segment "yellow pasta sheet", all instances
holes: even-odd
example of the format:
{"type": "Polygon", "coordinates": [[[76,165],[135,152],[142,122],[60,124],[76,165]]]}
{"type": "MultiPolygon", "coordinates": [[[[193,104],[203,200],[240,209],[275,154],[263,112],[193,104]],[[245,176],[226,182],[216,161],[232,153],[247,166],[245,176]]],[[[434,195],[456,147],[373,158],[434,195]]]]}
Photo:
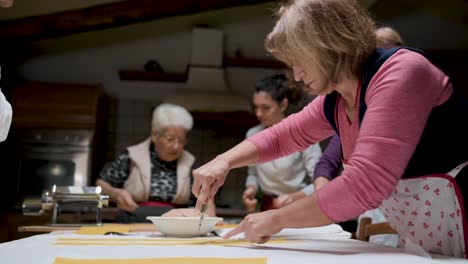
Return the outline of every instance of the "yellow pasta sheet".
{"type": "MultiPolygon", "coordinates": [[[[256,245],[255,243],[251,243],[245,240],[206,239],[200,238],[187,238],[189,239],[177,238],[172,239],[170,238],[119,238],[107,237],[105,238],[58,238],[52,245],[86,246],[193,246],[208,245],[231,246],[243,246],[256,245]]],[[[277,239],[270,239],[266,244],[301,243],[304,241],[295,240],[287,241],[283,239],[275,238],[277,239]]]]}
{"type": "Polygon", "coordinates": [[[129,225],[109,224],[110,225],[96,226],[83,226],[75,232],[76,234],[85,235],[103,235],[107,232],[115,232],[126,233],[130,232],[130,227],[129,225]]]}
{"type": "Polygon", "coordinates": [[[53,264],[267,264],[267,257],[255,258],[198,258],[194,257],[174,258],[155,258],[133,259],[82,259],[62,258],[60,257],[55,259],[53,264]]]}

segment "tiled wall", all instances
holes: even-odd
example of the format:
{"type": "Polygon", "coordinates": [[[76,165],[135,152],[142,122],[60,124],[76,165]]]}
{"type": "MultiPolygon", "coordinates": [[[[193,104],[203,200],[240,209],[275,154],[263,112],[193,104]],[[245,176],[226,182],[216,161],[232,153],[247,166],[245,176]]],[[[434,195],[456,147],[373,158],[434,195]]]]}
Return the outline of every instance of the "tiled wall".
{"type": "Polygon", "coordinates": [[[129,146],[141,142],[150,136],[152,109],[161,102],[150,102],[130,100],[112,100],[111,107],[111,112],[109,122],[110,122],[109,127],[110,141],[107,149],[111,151],[110,155],[115,155],[107,158],[114,158],[129,146]]]}
{"type": "MultiPolygon", "coordinates": [[[[158,101],[122,100],[111,99],[108,138],[106,150],[106,156],[109,163],[113,160],[123,151],[129,146],[140,142],[144,140],[150,135],[152,112],[155,107],[161,103],[158,101]]],[[[189,134],[189,141],[186,147],[188,151],[195,155],[197,162],[197,166],[202,165],[212,159],[217,155],[227,150],[244,139],[245,131],[239,131],[235,133],[224,134],[215,128],[208,128],[204,126],[200,129],[195,122],[195,127],[189,134]]],[[[217,205],[225,207],[236,208],[243,208],[241,198],[245,183],[246,172],[245,168],[232,170],[220,192],[216,198],[217,205]]]]}

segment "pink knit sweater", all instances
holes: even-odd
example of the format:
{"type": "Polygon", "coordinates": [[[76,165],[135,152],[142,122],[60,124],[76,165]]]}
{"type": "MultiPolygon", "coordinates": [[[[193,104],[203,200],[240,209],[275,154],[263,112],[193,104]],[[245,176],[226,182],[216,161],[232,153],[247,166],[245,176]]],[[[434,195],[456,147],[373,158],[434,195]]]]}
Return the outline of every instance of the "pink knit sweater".
{"type": "MultiPolygon", "coordinates": [[[[341,99],[337,105],[338,124],[340,133],[344,158],[347,164],[342,174],[317,192],[318,205],[329,218],[335,221],[343,221],[351,219],[369,209],[376,207],[390,195],[404,171],[418,143],[431,109],[445,102],[450,96],[453,90],[448,77],[421,55],[407,50],[400,50],[385,62],[370,82],[365,97],[367,108],[365,116],[359,130],[357,110],[351,124],[347,119],[344,107],[344,103],[341,99]]],[[[304,148],[332,135],[334,131],[324,116],[323,109],[324,96],[319,96],[299,113],[292,115],[280,123],[248,139],[257,147],[260,155],[260,162],[265,162],[304,148]]]]}

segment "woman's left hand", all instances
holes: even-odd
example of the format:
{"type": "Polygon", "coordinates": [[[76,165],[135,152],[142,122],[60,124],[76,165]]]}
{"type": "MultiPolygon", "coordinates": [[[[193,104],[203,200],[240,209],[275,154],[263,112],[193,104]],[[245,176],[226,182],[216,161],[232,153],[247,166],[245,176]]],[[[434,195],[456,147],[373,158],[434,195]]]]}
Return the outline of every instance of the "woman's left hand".
{"type": "Polygon", "coordinates": [[[264,243],[268,241],[272,235],[277,233],[283,229],[279,223],[275,218],[277,218],[277,210],[270,210],[264,212],[251,214],[247,215],[241,223],[235,228],[226,234],[223,238],[227,239],[240,233],[244,232],[244,236],[247,241],[251,242],[260,243],[264,243]]]}
{"type": "Polygon", "coordinates": [[[273,207],[276,208],[280,208],[294,201],[293,198],[293,196],[288,194],[283,194],[285,195],[281,195],[276,198],[273,199],[273,207]]]}

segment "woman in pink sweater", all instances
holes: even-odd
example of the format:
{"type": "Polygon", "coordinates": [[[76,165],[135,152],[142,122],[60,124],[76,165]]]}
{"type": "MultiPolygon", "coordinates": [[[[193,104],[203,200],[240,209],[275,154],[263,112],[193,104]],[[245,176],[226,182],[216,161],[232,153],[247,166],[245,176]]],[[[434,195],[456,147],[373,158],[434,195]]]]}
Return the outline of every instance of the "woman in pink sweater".
{"type": "Polygon", "coordinates": [[[227,237],[243,232],[249,241],[263,243],[282,229],[321,226],[354,218],[366,210],[379,207],[400,236],[399,246],[421,246],[426,252],[465,257],[465,245],[468,241],[463,229],[467,228],[462,194],[467,194],[467,169],[450,170],[468,161],[468,136],[467,108],[460,102],[448,76],[427,58],[426,54],[410,49],[375,50],[374,22],[354,1],[336,0],[294,0],[279,8],[277,23],[266,39],[266,48],[275,56],[292,67],[296,80],[304,82],[306,91],[319,96],[299,113],[292,115],[278,124],[253,136],[194,171],[195,182],[192,189],[200,204],[210,200],[223,183],[230,169],[268,161],[304,148],[336,133],[340,134],[345,168],[340,176],[313,194],[279,209],[249,215],[227,237]]]}

